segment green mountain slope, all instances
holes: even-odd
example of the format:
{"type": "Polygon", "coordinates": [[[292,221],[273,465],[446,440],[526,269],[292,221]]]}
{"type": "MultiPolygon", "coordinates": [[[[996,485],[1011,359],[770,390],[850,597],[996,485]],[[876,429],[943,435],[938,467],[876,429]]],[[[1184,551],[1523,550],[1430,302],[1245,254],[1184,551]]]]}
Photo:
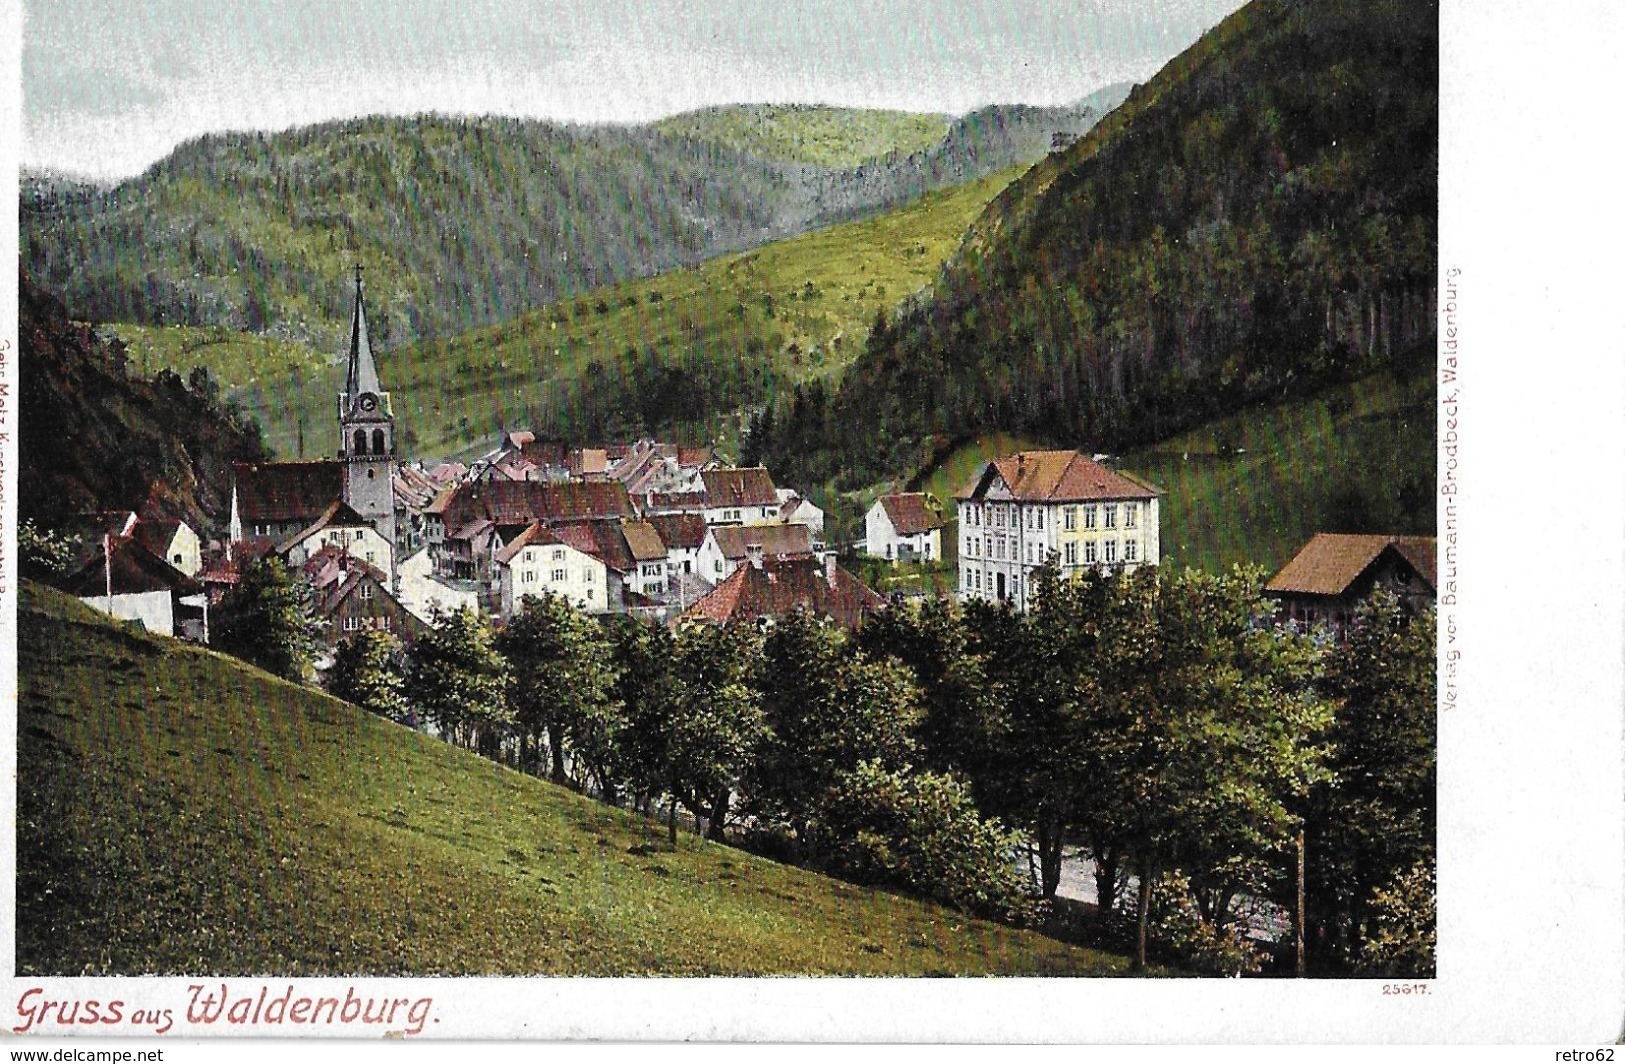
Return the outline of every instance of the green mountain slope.
{"type": "Polygon", "coordinates": [[[105,509],[145,510],[150,517],[182,518],[203,534],[224,524],[229,510],[231,462],[264,458],[264,446],[254,423],[220,395],[206,376],[145,370],[123,345],[69,320],[67,309],[23,274],[19,277],[18,496],[19,517],[50,523],[52,518],[105,509]]]}
{"type": "Polygon", "coordinates": [[[935,146],[947,132],[951,120],[947,116],[893,111],[792,104],[788,105],[739,105],[708,108],[682,114],[652,123],[656,131],[772,159],[808,163],[831,168],[852,166],[893,153],[908,155],[935,146]]]}
{"type": "Polygon", "coordinates": [[[16,968],[19,974],[417,975],[1104,974],[1125,971],[1127,961],[805,872],[685,836],[674,853],[663,848],[663,827],[507,769],[210,652],[115,625],[72,600],[25,583],[19,609],[16,968]]]}
{"type": "Polygon", "coordinates": [[[778,420],[796,444],[769,448],[771,460],[811,483],[839,475],[852,487],[911,472],[946,442],[999,428],[1114,451],[1163,438],[1246,406],[1364,375],[1378,365],[1431,357],[1437,205],[1438,10],[1427,3],[1254,0],[1173,61],[1073,146],[1040,162],[985,211],[932,293],[876,338],[846,376],[839,397],[786,410],[778,420]]]}
{"type": "MultiPolygon", "coordinates": [[[[1074,136],[1099,118],[1097,110],[992,108],[937,132],[938,141],[919,148],[925,129],[893,115],[827,108],[788,122],[769,137],[724,132],[722,116],[691,132],[683,126],[566,126],[507,118],[365,118],[266,134],[217,134],[184,144],[139,177],[105,190],[34,175],[23,186],[21,244],[25,264],[39,282],[97,321],[220,326],[334,347],[347,319],[348,269],[358,260],[371,270],[375,333],[387,346],[459,334],[587,290],[652,274],[910,202],[926,192],[988,175],[1041,156],[1054,132],[1074,136]],[[846,164],[840,157],[884,147],[888,158],[846,164]]],[[[924,125],[938,129],[943,119],[925,115],[924,125]]]]}
{"type": "MultiPolygon", "coordinates": [[[[929,194],[907,208],[776,242],[750,252],[595,291],[518,318],[441,341],[379,351],[381,376],[393,394],[409,455],[438,456],[485,444],[503,427],[525,427],[580,439],[659,431],[704,440],[735,431],[734,411],[786,393],[799,381],[836,378],[859,352],[874,318],[929,282],[983,207],[1019,173],[1011,170],[969,184],[929,194]]],[[[216,328],[118,325],[112,327],[140,365],[208,368],[246,412],[258,419],[277,454],[296,455],[303,426],[304,454],[325,453],[334,446],[331,403],[343,375],[336,345],[328,352],[216,328]]]]}

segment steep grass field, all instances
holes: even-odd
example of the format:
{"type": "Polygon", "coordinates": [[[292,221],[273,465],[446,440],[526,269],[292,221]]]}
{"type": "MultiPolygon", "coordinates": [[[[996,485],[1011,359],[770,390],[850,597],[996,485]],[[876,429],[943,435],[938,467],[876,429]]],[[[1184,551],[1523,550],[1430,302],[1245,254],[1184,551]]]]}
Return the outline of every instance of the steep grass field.
{"type": "Polygon", "coordinates": [[[1126,972],[1127,959],[1086,950],[887,893],[864,889],[685,836],[674,853],[665,849],[663,827],[504,768],[215,654],[113,623],[71,599],[25,583],[19,609],[17,973],[31,975],[173,974],[824,975],[1093,975],[1126,972]]]}
{"type": "MultiPolygon", "coordinates": [[[[1116,458],[1114,464],[1152,482],[1161,492],[1161,564],[1219,572],[1241,563],[1277,570],[1317,531],[1384,532],[1431,535],[1435,526],[1434,473],[1435,388],[1430,376],[1401,379],[1382,373],[1274,405],[1256,407],[1116,458]]],[[[916,489],[936,493],[950,516],[954,513],[952,497],[987,460],[1021,449],[1064,448],[1077,445],[993,432],[960,445],[934,467],[915,478],[916,489]]],[[[944,556],[957,562],[957,521],[944,530],[944,556]]]]}
{"type": "MultiPolygon", "coordinates": [[[[511,321],[438,342],[377,352],[384,385],[392,391],[408,457],[437,457],[487,444],[503,426],[570,434],[599,433],[615,409],[648,406],[653,417],[707,438],[726,431],[733,411],[763,390],[815,378],[836,378],[859,353],[875,316],[929,283],[975,217],[1020,171],[1014,170],[929,196],[905,209],[834,227],[644,280],[604,288],[511,321]],[[696,405],[686,408],[665,406],[679,389],[661,383],[659,371],[681,365],[695,384],[683,393],[696,405]]],[[[341,353],[263,340],[219,329],[117,325],[107,328],[129,344],[132,364],[153,369],[168,366],[184,374],[205,365],[247,412],[258,418],[278,456],[296,456],[302,419],[307,456],[331,451],[332,405],[342,379],[341,353]]]]}

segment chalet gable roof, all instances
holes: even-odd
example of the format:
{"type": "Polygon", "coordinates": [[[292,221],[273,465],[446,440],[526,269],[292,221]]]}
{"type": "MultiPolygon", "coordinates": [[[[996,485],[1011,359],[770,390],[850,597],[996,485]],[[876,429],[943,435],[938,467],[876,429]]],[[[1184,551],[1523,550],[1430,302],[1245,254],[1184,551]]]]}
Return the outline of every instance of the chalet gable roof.
{"type": "Polygon", "coordinates": [[[1387,553],[1392,551],[1426,581],[1430,590],[1436,587],[1436,541],[1430,537],[1317,533],[1264,587],[1270,593],[1330,596],[1342,596],[1387,553]]]}

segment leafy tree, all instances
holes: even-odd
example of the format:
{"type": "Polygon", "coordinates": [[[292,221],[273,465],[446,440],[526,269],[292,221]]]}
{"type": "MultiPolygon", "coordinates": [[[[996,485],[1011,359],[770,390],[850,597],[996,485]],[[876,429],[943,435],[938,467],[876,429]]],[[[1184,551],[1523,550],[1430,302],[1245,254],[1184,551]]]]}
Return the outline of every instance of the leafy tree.
{"type": "Polygon", "coordinates": [[[412,723],[412,713],[404,695],[405,675],[401,644],[391,633],[372,630],[362,630],[340,644],[326,679],[327,690],[335,696],[376,714],[401,723],[412,723]]]}
{"type": "Polygon", "coordinates": [[[673,799],[669,822],[670,844],[676,845],[676,804],[680,802],[696,815],[709,818],[711,837],[721,839],[732,795],[762,737],[763,725],[760,699],[753,682],[761,654],[760,635],[748,624],[723,627],[693,623],[678,631],[672,683],[662,687],[669,716],[660,742],[666,776],[665,790],[673,799]]]}
{"type": "Polygon", "coordinates": [[[1154,891],[1161,875],[1179,869],[1187,873],[1200,917],[1218,928],[1231,922],[1230,905],[1240,891],[1264,893],[1303,821],[1296,812],[1311,787],[1324,779],[1329,708],[1309,688],[1302,645],[1265,623],[1271,608],[1259,595],[1260,573],[1239,571],[1223,578],[1188,571],[1164,577],[1156,589],[1156,633],[1129,671],[1140,710],[1126,737],[1123,783],[1133,800],[1121,808],[1125,847],[1134,855],[1139,881],[1137,963],[1144,965],[1154,891]]]}
{"type": "Polygon", "coordinates": [[[218,649],[294,682],[304,683],[311,677],[319,643],[320,622],[315,617],[309,585],[292,574],[278,557],[270,556],[250,559],[243,564],[238,585],[224,596],[211,622],[211,642],[218,649]]]}
{"type": "Polygon", "coordinates": [[[432,628],[413,644],[408,663],[406,690],[409,700],[447,741],[496,757],[500,752],[501,740],[510,733],[515,720],[505,698],[510,677],[507,663],[496,650],[490,626],[473,610],[464,608],[448,613],[435,610],[432,628]]]}
{"type": "Polygon", "coordinates": [[[550,755],[550,776],[555,783],[573,782],[580,789],[591,776],[605,802],[619,804],[615,736],[620,724],[620,712],[611,695],[616,676],[609,644],[597,622],[551,592],[541,597],[524,596],[519,613],[508,621],[495,644],[509,665],[513,682],[509,689],[510,707],[523,745],[544,738],[550,755]],[[567,768],[567,758],[577,773],[573,781],[567,768]]]}
{"type": "Polygon", "coordinates": [[[1325,690],[1337,707],[1333,732],[1335,785],[1320,793],[1311,814],[1306,838],[1310,945],[1320,963],[1344,970],[1357,962],[1374,916],[1373,902],[1378,889],[1387,889],[1413,868],[1434,861],[1436,838],[1436,650],[1434,615],[1411,616],[1395,598],[1380,591],[1360,607],[1343,640],[1331,649],[1326,667],[1325,690]]]}
{"type": "Polygon", "coordinates": [[[1435,971],[1436,927],[1436,878],[1432,861],[1421,861],[1396,877],[1388,884],[1374,889],[1368,908],[1370,916],[1366,936],[1360,945],[1356,969],[1361,974],[1431,979],[1435,971]]]}
{"type": "Polygon", "coordinates": [[[809,820],[847,774],[867,760],[895,770],[910,762],[917,750],[913,733],[920,716],[918,688],[907,669],[890,658],[874,659],[850,650],[842,630],[800,612],[777,623],[767,637],[761,679],[762,702],[767,729],[747,785],[752,811],[759,818],[788,825],[796,839],[805,840],[809,820]]]}
{"type": "Polygon", "coordinates": [[[49,529],[41,529],[31,520],[23,520],[17,529],[18,569],[25,576],[48,580],[67,575],[72,568],[74,557],[73,545],[66,537],[49,529]]]}
{"type": "Polygon", "coordinates": [[[909,769],[891,770],[874,761],[863,761],[840,779],[809,826],[814,847],[824,867],[859,882],[899,885],[962,910],[1014,922],[1031,918],[1036,912],[1011,856],[1024,840],[978,812],[968,787],[950,775],[909,769]]]}

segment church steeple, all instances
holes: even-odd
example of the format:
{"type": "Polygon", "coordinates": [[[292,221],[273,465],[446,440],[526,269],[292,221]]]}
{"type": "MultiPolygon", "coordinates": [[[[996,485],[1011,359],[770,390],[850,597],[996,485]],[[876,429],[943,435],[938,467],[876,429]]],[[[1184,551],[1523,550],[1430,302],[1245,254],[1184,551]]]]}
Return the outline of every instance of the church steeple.
{"type": "Polygon", "coordinates": [[[350,346],[346,393],[352,401],[363,393],[379,394],[381,389],[370,345],[364,306],[364,287],[361,275],[363,269],[358,263],[355,267],[355,297],[350,346]]]}
{"type": "Polygon", "coordinates": [[[361,267],[357,264],[355,299],[345,391],[338,396],[339,456],[344,465],[344,502],[375,525],[392,542],[395,530],[393,484],[395,457],[394,422],[390,394],[381,388],[369,338],[364,303],[364,288],[361,278],[361,267]]]}

